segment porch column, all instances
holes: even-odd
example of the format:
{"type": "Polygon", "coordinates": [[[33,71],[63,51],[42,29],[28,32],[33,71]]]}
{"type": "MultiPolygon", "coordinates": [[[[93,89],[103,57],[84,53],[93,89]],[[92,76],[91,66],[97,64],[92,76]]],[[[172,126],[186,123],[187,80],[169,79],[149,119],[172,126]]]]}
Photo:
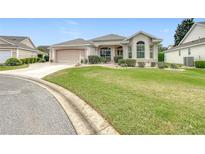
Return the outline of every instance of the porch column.
{"type": "Polygon", "coordinates": [[[156,62],[158,62],[158,44],[155,44],[153,48],[154,48],[153,55],[154,53],[153,57],[156,62]]]}
{"type": "Polygon", "coordinates": [[[114,61],[115,51],[115,47],[113,47],[115,46],[111,47],[111,61],[114,61]]]}
{"type": "Polygon", "coordinates": [[[128,46],[127,45],[123,45],[123,59],[127,59],[128,57],[128,46]]]}
{"type": "Polygon", "coordinates": [[[54,61],[52,62],[56,62],[56,56],[55,58],[56,52],[54,48],[51,48],[50,50],[50,54],[49,52],[51,58],[49,59],[52,60],[54,61]]]}

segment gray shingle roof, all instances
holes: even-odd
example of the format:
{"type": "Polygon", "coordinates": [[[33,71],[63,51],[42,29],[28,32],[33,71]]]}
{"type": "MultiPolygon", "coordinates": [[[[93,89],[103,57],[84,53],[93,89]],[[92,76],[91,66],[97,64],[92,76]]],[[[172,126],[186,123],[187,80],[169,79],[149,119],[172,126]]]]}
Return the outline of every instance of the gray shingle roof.
{"type": "Polygon", "coordinates": [[[205,22],[196,22],[199,24],[204,24],[205,26],[205,22]]]}
{"type": "Polygon", "coordinates": [[[24,48],[30,50],[38,51],[37,49],[33,48],[30,47],[20,42],[26,39],[29,39],[29,37],[19,36],[0,36],[0,38],[4,39],[5,40],[10,43],[12,44],[0,44],[0,47],[17,47],[15,48],[19,47],[24,48]]]}
{"type": "Polygon", "coordinates": [[[80,46],[93,45],[92,43],[81,38],[77,38],[79,39],[76,39],[68,41],[53,45],[54,46],[80,46]]]}
{"type": "Polygon", "coordinates": [[[166,51],[168,51],[180,48],[188,46],[195,45],[201,43],[205,43],[205,38],[201,38],[193,41],[187,42],[177,46],[171,48],[166,51]]]}
{"type": "Polygon", "coordinates": [[[94,42],[97,41],[113,41],[111,40],[115,41],[113,40],[119,40],[120,41],[125,39],[126,37],[115,34],[110,34],[102,36],[89,40],[94,42]]]}

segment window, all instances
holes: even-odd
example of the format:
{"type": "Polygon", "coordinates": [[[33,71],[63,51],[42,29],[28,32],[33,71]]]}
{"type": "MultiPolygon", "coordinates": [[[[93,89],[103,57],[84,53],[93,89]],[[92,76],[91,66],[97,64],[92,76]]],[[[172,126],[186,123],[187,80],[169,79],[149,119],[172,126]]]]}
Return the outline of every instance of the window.
{"type": "Polygon", "coordinates": [[[137,58],[145,58],[145,43],[143,41],[139,41],[138,43],[137,41],[137,58]]]}
{"type": "Polygon", "coordinates": [[[116,55],[119,56],[123,56],[123,48],[122,47],[118,47],[116,50],[116,55]]]}
{"type": "Polygon", "coordinates": [[[181,56],[181,50],[179,50],[179,56],[181,56]]]}
{"type": "Polygon", "coordinates": [[[111,60],[111,48],[100,48],[100,57],[103,57],[107,59],[107,60],[111,60]]]}
{"type": "Polygon", "coordinates": [[[153,46],[150,46],[150,58],[153,58],[153,46]]]}
{"type": "Polygon", "coordinates": [[[191,55],[191,50],[192,49],[188,48],[188,55],[191,55]]]}
{"type": "Polygon", "coordinates": [[[132,47],[130,46],[128,46],[128,58],[132,58],[132,47]]]}

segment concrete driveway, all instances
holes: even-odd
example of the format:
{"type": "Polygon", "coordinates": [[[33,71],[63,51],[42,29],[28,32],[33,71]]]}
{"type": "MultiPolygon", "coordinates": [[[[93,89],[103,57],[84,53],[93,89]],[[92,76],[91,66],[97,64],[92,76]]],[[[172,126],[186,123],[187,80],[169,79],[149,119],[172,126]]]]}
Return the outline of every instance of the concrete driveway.
{"type": "Polygon", "coordinates": [[[30,64],[28,68],[14,70],[4,71],[0,72],[0,74],[5,74],[20,75],[27,76],[35,78],[42,78],[47,75],[63,69],[69,68],[75,66],[72,64],[66,64],[50,63],[36,63],[34,64],[30,64]]]}
{"type": "Polygon", "coordinates": [[[11,77],[7,77],[0,75],[0,130],[0,134],[39,134],[37,135],[46,134],[52,135],[54,134],[58,135],[69,134],[76,134],[76,133],[67,115],[54,97],[48,91],[41,87],[31,82],[11,77]]]}

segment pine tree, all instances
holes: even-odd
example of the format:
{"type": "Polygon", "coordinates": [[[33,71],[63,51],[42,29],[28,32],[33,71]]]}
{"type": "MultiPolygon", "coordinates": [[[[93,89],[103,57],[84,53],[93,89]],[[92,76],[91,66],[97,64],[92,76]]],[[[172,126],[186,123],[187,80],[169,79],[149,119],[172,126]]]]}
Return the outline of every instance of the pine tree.
{"type": "Polygon", "coordinates": [[[187,18],[189,19],[184,19],[181,24],[178,24],[177,29],[176,29],[174,37],[175,41],[174,47],[175,46],[177,46],[181,41],[190,29],[194,23],[194,19],[192,18],[187,18]]]}

